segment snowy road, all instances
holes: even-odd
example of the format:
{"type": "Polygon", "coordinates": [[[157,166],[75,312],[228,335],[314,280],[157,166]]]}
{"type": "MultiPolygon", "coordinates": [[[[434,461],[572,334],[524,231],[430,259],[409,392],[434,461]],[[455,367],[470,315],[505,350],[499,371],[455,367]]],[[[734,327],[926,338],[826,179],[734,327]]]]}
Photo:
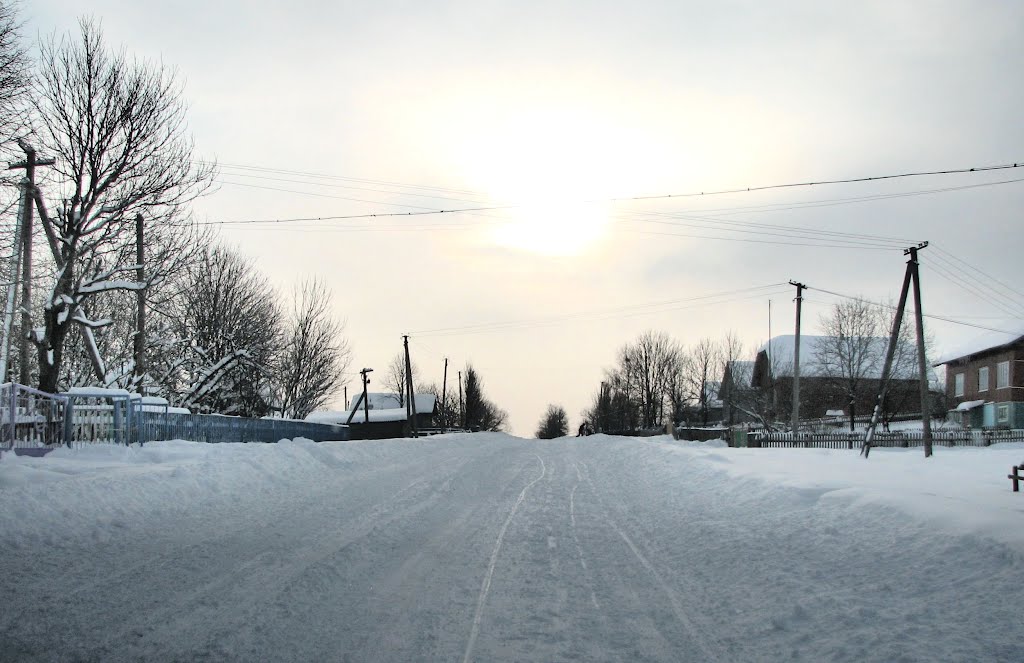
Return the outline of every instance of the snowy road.
{"type": "Polygon", "coordinates": [[[0,532],[0,660],[475,661],[853,661],[1021,661],[1020,551],[985,538],[949,535],[891,508],[857,509],[851,500],[827,497],[828,490],[752,486],[717,469],[714,455],[677,454],[666,444],[604,438],[527,441],[496,434],[417,441],[231,446],[244,451],[222,459],[213,444],[208,457],[175,463],[173,446],[162,463],[120,467],[60,482],[17,489],[24,506],[5,502],[7,533],[0,532]]]}

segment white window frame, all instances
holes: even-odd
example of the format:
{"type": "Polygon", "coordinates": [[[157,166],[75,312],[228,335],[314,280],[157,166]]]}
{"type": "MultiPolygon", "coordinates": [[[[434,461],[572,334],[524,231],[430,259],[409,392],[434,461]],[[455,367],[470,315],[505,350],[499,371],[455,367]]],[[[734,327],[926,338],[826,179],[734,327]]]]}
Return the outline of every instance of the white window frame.
{"type": "Polygon", "coordinates": [[[990,371],[988,366],[984,366],[978,368],[978,391],[983,392],[988,391],[990,378],[990,371]]]}
{"type": "Polygon", "coordinates": [[[996,407],[997,423],[1009,423],[1009,404],[998,404],[996,407]]]}
{"type": "Polygon", "coordinates": [[[997,363],[996,389],[1006,388],[1010,386],[1010,370],[1010,363],[1009,360],[997,363]]]}
{"type": "Polygon", "coordinates": [[[965,387],[965,373],[956,373],[954,376],[954,396],[958,397],[962,397],[964,395],[965,387]]]}

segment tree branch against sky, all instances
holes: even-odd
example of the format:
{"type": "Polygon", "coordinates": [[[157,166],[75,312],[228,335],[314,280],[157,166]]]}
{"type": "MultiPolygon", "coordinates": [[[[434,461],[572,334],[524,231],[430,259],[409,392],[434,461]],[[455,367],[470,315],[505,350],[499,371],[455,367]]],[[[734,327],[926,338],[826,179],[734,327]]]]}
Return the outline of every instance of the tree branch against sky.
{"type": "MultiPolygon", "coordinates": [[[[98,20],[82,19],[77,36],[49,37],[40,47],[39,70],[33,89],[34,120],[42,150],[56,159],[54,182],[38,197],[40,218],[47,237],[55,276],[52,292],[44,304],[42,334],[35,338],[38,354],[41,390],[56,391],[66,337],[84,302],[97,293],[113,290],[136,290],[147,286],[134,280],[135,214],[142,214],[149,225],[181,225],[186,222],[187,206],[211,187],[214,168],[194,161],[192,141],[186,134],[184,99],[176,71],[162,64],[131,59],[106,45],[98,20]]],[[[163,275],[160,263],[148,265],[152,279],[163,275]]]]}

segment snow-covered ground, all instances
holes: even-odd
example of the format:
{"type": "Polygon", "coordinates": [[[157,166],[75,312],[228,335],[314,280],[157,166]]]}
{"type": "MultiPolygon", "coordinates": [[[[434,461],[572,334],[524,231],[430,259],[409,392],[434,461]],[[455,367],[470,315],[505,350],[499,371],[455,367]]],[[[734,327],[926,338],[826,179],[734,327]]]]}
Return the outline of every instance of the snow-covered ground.
{"type": "Polygon", "coordinates": [[[423,439],[322,443],[240,444],[152,443],[141,449],[103,446],[55,452],[44,458],[0,457],[0,660],[475,661],[1024,661],[1024,494],[1010,492],[1009,467],[1024,460],[1024,444],[937,450],[930,460],[918,450],[875,449],[867,462],[850,451],[723,448],[717,445],[597,436],[537,442],[493,433],[423,439]]]}

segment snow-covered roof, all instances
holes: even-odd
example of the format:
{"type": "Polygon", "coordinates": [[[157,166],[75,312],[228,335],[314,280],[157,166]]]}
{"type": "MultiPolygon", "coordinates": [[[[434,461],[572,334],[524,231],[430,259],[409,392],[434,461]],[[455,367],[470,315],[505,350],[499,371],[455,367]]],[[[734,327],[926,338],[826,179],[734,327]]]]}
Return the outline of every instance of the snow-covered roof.
{"type": "Polygon", "coordinates": [[[972,401],[967,401],[959,404],[956,408],[957,411],[967,411],[983,405],[986,402],[983,400],[974,400],[972,401]]]}
{"type": "Polygon", "coordinates": [[[309,414],[305,417],[305,421],[313,423],[334,424],[344,424],[348,418],[349,411],[316,411],[309,414]]]}
{"type": "Polygon", "coordinates": [[[973,355],[1003,347],[1024,339],[1024,331],[1004,332],[989,331],[981,333],[941,354],[935,361],[935,365],[945,364],[960,359],[968,358],[973,355]]]}
{"type": "MultiPolygon", "coordinates": [[[[368,412],[370,422],[381,422],[402,421],[407,419],[406,407],[397,407],[398,398],[391,394],[368,394],[368,400],[371,405],[368,412]],[[379,405],[392,403],[392,398],[394,407],[371,407],[375,403],[379,405]]],[[[351,424],[362,423],[366,421],[366,414],[358,396],[351,399],[350,409],[345,411],[319,411],[311,413],[306,417],[306,421],[321,423],[345,424],[352,413],[351,424]]],[[[426,414],[435,412],[436,398],[431,394],[416,394],[415,399],[417,414],[426,414]]]]}
{"type": "MultiPolygon", "coordinates": [[[[829,373],[827,367],[820,361],[819,356],[832,351],[829,344],[834,343],[834,337],[801,334],[800,355],[800,373],[802,377],[826,377],[829,373]]],[[[773,338],[760,348],[759,352],[766,352],[770,349],[773,372],[776,377],[792,377],[796,337],[792,335],[780,335],[773,338]]],[[[888,346],[888,338],[872,337],[869,341],[872,351],[878,359],[865,373],[864,377],[872,379],[880,379],[885,356],[888,346]]],[[[899,379],[914,379],[918,377],[916,362],[910,361],[897,368],[892,377],[899,379]]],[[[929,382],[938,382],[934,372],[929,367],[929,382]]]]}
{"type": "MultiPolygon", "coordinates": [[[[367,393],[367,400],[370,410],[378,410],[405,409],[397,395],[390,393],[371,393],[367,393]]],[[[415,399],[416,408],[418,413],[425,412],[431,412],[435,409],[436,397],[431,394],[416,394],[415,399]]],[[[353,409],[359,403],[359,410],[363,410],[363,405],[360,400],[361,394],[357,394],[350,399],[349,410],[353,409]]]]}

